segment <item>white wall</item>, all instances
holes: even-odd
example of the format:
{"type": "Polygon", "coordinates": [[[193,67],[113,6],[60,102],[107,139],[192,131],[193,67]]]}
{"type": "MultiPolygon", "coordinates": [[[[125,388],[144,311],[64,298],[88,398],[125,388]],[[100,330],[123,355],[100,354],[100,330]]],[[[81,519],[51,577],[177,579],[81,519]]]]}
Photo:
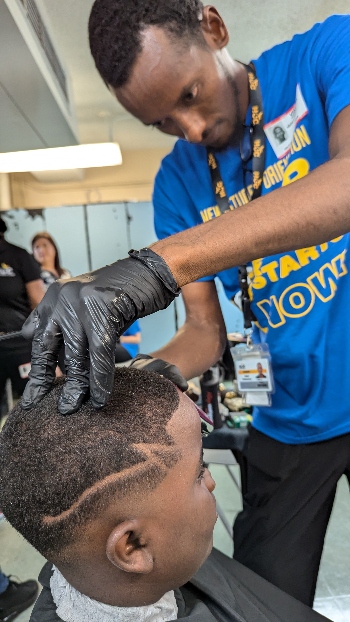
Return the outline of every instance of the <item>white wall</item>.
{"type": "Polygon", "coordinates": [[[233,57],[244,62],[248,62],[258,56],[265,50],[292,37],[294,34],[304,32],[317,22],[322,21],[331,14],[338,13],[350,13],[350,0],[345,0],[217,0],[214,4],[222,15],[230,32],[230,42],[228,48],[233,57]]]}

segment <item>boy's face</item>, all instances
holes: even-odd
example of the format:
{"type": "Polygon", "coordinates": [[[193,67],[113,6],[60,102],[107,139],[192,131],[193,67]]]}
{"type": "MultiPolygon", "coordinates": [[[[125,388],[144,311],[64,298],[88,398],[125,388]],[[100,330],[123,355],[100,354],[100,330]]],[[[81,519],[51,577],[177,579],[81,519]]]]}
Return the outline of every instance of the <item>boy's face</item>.
{"type": "Polygon", "coordinates": [[[163,582],[167,590],[173,589],[182,585],[190,579],[210,554],[213,543],[213,530],[217,518],[215,498],[212,493],[215,487],[215,483],[208,470],[203,467],[201,428],[200,418],[194,405],[188,397],[181,394],[179,407],[166,428],[174,439],[183,456],[149,498],[149,522],[157,552],[155,572],[154,578],[163,582]]]}

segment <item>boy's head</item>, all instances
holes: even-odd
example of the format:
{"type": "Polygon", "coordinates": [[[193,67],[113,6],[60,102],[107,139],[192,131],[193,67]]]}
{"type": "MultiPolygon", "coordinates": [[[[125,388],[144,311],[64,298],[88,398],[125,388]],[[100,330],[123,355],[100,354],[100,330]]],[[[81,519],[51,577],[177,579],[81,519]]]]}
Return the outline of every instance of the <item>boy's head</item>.
{"type": "Polygon", "coordinates": [[[149,372],[123,369],[117,370],[112,397],[103,411],[95,411],[89,402],[84,404],[76,414],[65,418],[57,412],[57,403],[63,381],[57,383],[49,395],[29,413],[17,406],[11,414],[0,436],[0,504],[12,525],[46,557],[56,565],[71,584],[84,594],[111,605],[138,606],[155,602],[166,592],[188,581],[211,551],[213,527],[216,519],[215,501],[212,494],[215,485],[207,470],[203,470],[200,425],[200,421],[193,403],[164,378],[149,372]]]}

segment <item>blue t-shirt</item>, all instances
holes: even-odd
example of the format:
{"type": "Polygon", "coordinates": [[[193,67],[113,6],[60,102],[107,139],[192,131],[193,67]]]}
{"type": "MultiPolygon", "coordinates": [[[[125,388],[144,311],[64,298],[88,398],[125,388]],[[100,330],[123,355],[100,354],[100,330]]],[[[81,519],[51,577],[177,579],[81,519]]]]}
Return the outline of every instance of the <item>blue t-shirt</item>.
{"type": "MultiPolygon", "coordinates": [[[[125,343],[126,342],[122,343],[122,345],[128,352],[132,358],[136,357],[139,351],[139,345],[135,343],[125,343]]],[[[137,319],[123,334],[123,336],[132,336],[140,332],[141,332],[141,328],[137,319]]]]}
{"type": "MultiPolygon", "coordinates": [[[[350,308],[349,258],[348,253],[349,239],[348,235],[315,247],[273,256],[251,262],[253,309],[258,321],[254,339],[268,342],[272,356],[276,390],[272,398],[272,406],[255,408],[254,427],[279,441],[294,444],[316,442],[350,432],[350,331],[348,319],[350,308]]],[[[266,139],[266,169],[264,175],[263,195],[299,179],[329,159],[328,142],[330,127],[337,114],[350,103],[350,16],[335,15],[316,25],[309,31],[264,53],[254,62],[262,91],[266,139]]],[[[158,237],[162,238],[219,216],[208,170],[206,151],[203,147],[178,140],[171,154],[164,159],[156,179],[154,193],[155,226],[158,237]]],[[[239,150],[229,148],[217,155],[220,171],[233,209],[247,202],[243,188],[243,176],[239,150]]],[[[239,289],[237,269],[233,268],[202,280],[219,276],[230,299],[239,289]]]]}

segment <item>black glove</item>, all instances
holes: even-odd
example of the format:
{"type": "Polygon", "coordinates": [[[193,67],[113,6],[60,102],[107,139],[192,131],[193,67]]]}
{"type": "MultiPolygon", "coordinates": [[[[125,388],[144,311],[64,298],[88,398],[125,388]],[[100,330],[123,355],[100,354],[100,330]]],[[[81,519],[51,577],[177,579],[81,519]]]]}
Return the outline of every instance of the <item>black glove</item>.
{"type": "Polygon", "coordinates": [[[67,378],[59,402],[59,411],[63,414],[75,413],[87,395],[90,386],[90,395],[94,407],[101,408],[106,404],[113,385],[115,348],[117,339],[135,320],[167,307],[180,292],[166,262],[149,248],[140,251],[130,251],[130,257],[90,273],[67,280],[60,280],[51,285],[42,301],[29,317],[22,330],[24,337],[33,338],[31,373],[22,400],[22,407],[28,409],[39,402],[48,391],[54,381],[58,355],[63,342],[65,346],[65,363],[67,378]]]}
{"type": "Polygon", "coordinates": [[[140,354],[135,357],[129,368],[135,368],[141,370],[145,370],[157,373],[165,377],[177,386],[181,391],[185,392],[188,388],[188,383],[182,375],[178,367],[161,359],[153,358],[148,355],[140,354]]]}

